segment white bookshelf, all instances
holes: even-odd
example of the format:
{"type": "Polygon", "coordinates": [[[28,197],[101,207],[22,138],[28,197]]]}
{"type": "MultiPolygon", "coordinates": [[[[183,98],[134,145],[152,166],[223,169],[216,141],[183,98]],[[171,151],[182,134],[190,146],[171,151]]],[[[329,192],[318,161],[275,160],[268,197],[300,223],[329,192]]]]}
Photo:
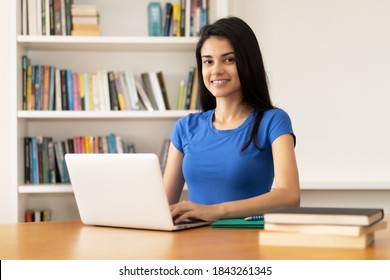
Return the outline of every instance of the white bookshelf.
{"type": "Polygon", "coordinates": [[[192,111],[177,110],[157,111],[150,112],[146,111],[107,111],[103,112],[95,111],[25,111],[21,110],[17,112],[18,119],[33,119],[37,120],[52,119],[177,119],[186,115],[192,111]]]}
{"type": "Polygon", "coordinates": [[[197,37],[141,37],[99,36],[98,37],[92,36],[29,36],[19,35],[17,38],[18,45],[22,46],[31,50],[49,50],[72,51],[129,51],[163,51],[174,52],[193,51],[197,41],[197,37]]]}
{"type": "Polygon", "coordinates": [[[54,193],[73,193],[72,185],[68,184],[42,184],[40,185],[20,185],[18,188],[18,192],[21,194],[29,194],[38,193],[36,194],[42,193],[40,194],[47,193],[45,194],[54,193]]]}
{"type": "MultiPolygon", "coordinates": [[[[148,111],[22,111],[22,80],[21,57],[27,54],[32,64],[49,65],[64,69],[71,69],[76,72],[90,72],[102,69],[116,71],[131,70],[137,76],[146,71],[163,71],[171,107],[175,108],[177,104],[180,80],[186,79],[189,67],[195,65],[195,47],[198,39],[193,37],[148,37],[146,11],[148,0],[136,1],[116,0],[112,1],[96,0],[73,1],[78,4],[96,3],[99,11],[102,36],[97,37],[93,36],[31,36],[21,35],[20,0],[16,0],[11,9],[16,15],[13,28],[16,30],[13,45],[13,64],[10,69],[14,69],[12,94],[15,98],[12,103],[15,104],[13,121],[14,127],[11,137],[17,157],[12,167],[13,197],[13,208],[17,209],[16,222],[24,222],[24,211],[29,208],[51,208],[53,220],[79,219],[71,184],[24,185],[24,168],[23,137],[37,135],[52,136],[55,142],[79,135],[97,135],[102,136],[112,133],[119,135],[127,142],[135,144],[137,152],[151,152],[159,155],[163,139],[169,137],[175,121],[191,112],[177,110],[146,112],[148,111]]],[[[219,8],[213,15],[214,19],[227,15],[228,1],[212,0],[214,6],[219,8]]]]}

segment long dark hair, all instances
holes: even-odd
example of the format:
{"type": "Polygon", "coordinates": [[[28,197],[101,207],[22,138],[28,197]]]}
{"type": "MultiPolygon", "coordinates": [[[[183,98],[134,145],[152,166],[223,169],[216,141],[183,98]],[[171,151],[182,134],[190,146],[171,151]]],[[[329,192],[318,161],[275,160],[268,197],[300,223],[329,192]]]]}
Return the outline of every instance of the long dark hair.
{"type": "Polygon", "coordinates": [[[262,150],[257,141],[257,134],[262,117],[264,112],[275,107],[272,104],[268,88],[267,79],[261,52],[257,39],[253,31],[248,24],[239,18],[235,17],[221,18],[214,23],[203,27],[200,32],[200,38],[196,47],[196,55],[197,65],[199,73],[198,77],[200,105],[202,111],[207,111],[216,108],[216,99],[206,87],[203,81],[202,68],[201,48],[206,40],[213,36],[227,38],[234,49],[237,68],[243,94],[243,101],[256,111],[256,115],[250,138],[246,144],[241,148],[241,153],[253,142],[258,149],[262,150]]]}

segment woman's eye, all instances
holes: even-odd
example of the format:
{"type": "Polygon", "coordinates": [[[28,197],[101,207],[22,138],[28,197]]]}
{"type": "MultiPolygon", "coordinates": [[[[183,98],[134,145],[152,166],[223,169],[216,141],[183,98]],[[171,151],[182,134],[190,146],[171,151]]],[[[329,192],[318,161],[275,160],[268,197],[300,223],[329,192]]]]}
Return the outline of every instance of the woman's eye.
{"type": "Polygon", "coordinates": [[[235,58],[233,57],[229,57],[231,58],[227,58],[226,61],[228,63],[230,63],[235,62],[235,58]]]}
{"type": "Polygon", "coordinates": [[[206,64],[211,64],[212,62],[212,60],[204,60],[203,63],[206,64]]]}

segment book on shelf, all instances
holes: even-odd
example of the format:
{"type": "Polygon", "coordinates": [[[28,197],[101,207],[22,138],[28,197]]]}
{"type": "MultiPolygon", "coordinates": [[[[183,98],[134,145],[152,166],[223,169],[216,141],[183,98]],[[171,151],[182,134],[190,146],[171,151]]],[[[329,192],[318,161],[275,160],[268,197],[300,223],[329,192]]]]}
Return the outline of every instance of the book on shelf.
{"type": "Polygon", "coordinates": [[[71,12],[72,16],[77,16],[94,17],[98,16],[98,10],[96,5],[90,4],[72,4],[71,7],[71,12]]]}
{"type": "Polygon", "coordinates": [[[71,32],[71,35],[74,36],[99,36],[101,35],[100,26],[99,24],[72,24],[73,28],[71,32]]]}
{"type": "Polygon", "coordinates": [[[98,25],[99,23],[99,17],[97,16],[72,16],[72,22],[73,26],[78,25],[98,25]]]}
{"type": "Polygon", "coordinates": [[[383,209],[375,208],[348,208],[326,207],[288,207],[278,209],[264,213],[265,222],[272,223],[304,224],[330,224],[367,226],[379,221],[379,220],[383,219],[384,215],[383,209]]]}
{"type": "MultiPolygon", "coordinates": [[[[33,95],[32,76],[32,67],[31,65],[27,65],[26,75],[26,90],[25,88],[26,94],[26,106],[25,110],[32,110],[33,108],[32,103],[33,105],[33,95]]],[[[24,104],[23,107],[24,109],[24,104]]]]}
{"type": "Polygon", "coordinates": [[[164,72],[160,71],[156,73],[158,74],[157,75],[159,84],[163,98],[166,110],[170,110],[171,108],[170,104],[167,90],[163,73],[164,72]]]}
{"type": "Polygon", "coordinates": [[[57,94],[61,94],[61,105],[62,103],[61,109],[64,110],[68,110],[68,100],[67,87],[67,83],[66,78],[67,80],[67,73],[66,75],[67,70],[66,69],[62,69],[61,68],[60,73],[61,91],[57,94]]]}
{"type": "Polygon", "coordinates": [[[187,79],[180,82],[179,91],[179,95],[177,109],[180,110],[190,110],[188,109],[194,110],[199,108],[198,92],[197,70],[196,68],[191,66],[187,74],[187,79]]]}
{"type": "Polygon", "coordinates": [[[28,28],[27,27],[28,34],[25,35],[30,35],[34,36],[39,35],[38,32],[38,9],[37,11],[38,5],[38,0],[28,0],[27,3],[27,10],[26,14],[27,18],[26,20],[28,28]]]}
{"type": "Polygon", "coordinates": [[[21,27],[21,34],[24,35],[28,35],[28,22],[27,24],[28,18],[28,13],[27,0],[21,0],[21,22],[22,20],[21,27]]]}
{"type": "Polygon", "coordinates": [[[109,71],[108,74],[109,93],[110,98],[111,110],[116,111],[118,111],[120,107],[119,108],[119,103],[116,86],[115,79],[115,75],[114,71],[109,71]]]}
{"type": "Polygon", "coordinates": [[[51,221],[52,219],[52,210],[48,208],[49,209],[27,209],[25,212],[25,222],[38,222],[51,221]]]}
{"type": "Polygon", "coordinates": [[[62,28],[61,9],[61,0],[53,0],[54,21],[54,35],[62,35],[62,28]]]}
{"type": "Polygon", "coordinates": [[[27,184],[31,184],[32,182],[32,178],[31,169],[32,171],[31,164],[31,157],[32,153],[31,148],[31,140],[29,137],[25,137],[24,140],[24,151],[23,149],[24,155],[24,182],[27,184]]]}
{"type": "Polygon", "coordinates": [[[169,33],[171,37],[172,36],[176,36],[179,37],[181,36],[180,31],[181,13],[180,2],[177,2],[173,4],[172,18],[170,28],[171,29],[169,33]]]}
{"type": "Polygon", "coordinates": [[[195,71],[195,67],[190,67],[189,71],[188,72],[187,82],[186,87],[184,105],[184,109],[189,109],[190,107],[191,97],[193,84],[195,71]]]}
{"type": "Polygon", "coordinates": [[[159,110],[159,107],[157,103],[155,93],[154,95],[152,83],[150,76],[148,72],[143,72],[145,73],[141,73],[141,78],[143,83],[144,89],[151,104],[153,108],[153,110],[159,110]]]}
{"type": "Polygon", "coordinates": [[[167,110],[166,109],[166,105],[165,100],[167,97],[166,95],[164,99],[164,97],[159,78],[157,73],[155,72],[149,72],[145,74],[147,74],[149,78],[153,95],[155,98],[158,109],[158,110],[163,111],[167,110]]]}
{"type": "Polygon", "coordinates": [[[30,73],[28,74],[27,70],[30,65],[30,62],[27,56],[25,54],[22,58],[22,106],[23,110],[27,110],[27,87],[32,85],[27,85],[28,79],[29,78],[30,79],[29,83],[31,83],[31,68],[29,71],[30,73]],[[30,75],[30,77],[27,76],[30,75]]]}
{"type": "Polygon", "coordinates": [[[178,5],[176,18],[179,26],[181,26],[177,29],[181,31],[176,34],[176,36],[199,36],[200,29],[204,26],[211,22],[209,18],[209,14],[212,14],[210,5],[208,0],[201,1],[185,0],[180,0],[178,5]]]}
{"type": "Polygon", "coordinates": [[[76,111],[80,110],[80,100],[79,83],[78,85],[79,81],[78,74],[73,72],[72,74],[71,81],[73,85],[72,87],[73,93],[72,92],[73,100],[73,110],[77,110],[76,111]]]}
{"type": "Polygon", "coordinates": [[[141,108],[140,100],[138,95],[133,72],[129,70],[125,70],[123,74],[124,74],[124,82],[127,89],[127,94],[128,92],[130,102],[130,106],[131,110],[140,110],[141,108]]]}
{"type": "Polygon", "coordinates": [[[149,36],[161,36],[162,34],[162,12],[161,3],[159,2],[149,2],[147,10],[148,26],[148,32],[149,36]]]}
{"type": "MultiPolygon", "coordinates": [[[[73,36],[97,36],[101,35],[100,29],[99,16],[97,5],[89,4],[74,4],[72,0],[21,0],[21,34],[26,35],[44,35],[48,36],[52,35],[73,36]]],[[[148,22],[148,36],[198,36],[201,28],[205,25],[212,21],[209,17],[213,8],[209,3],[209,0],[179,0],[174,3],[166,2],[163,9],[161,2],[155,1],[148,2],[147,14],[148,22]]]]}
{"type": "MultiPolygon", "coordinates": [[[[156,71],[142,72],[137,79],[131,70],[121,70],[117,71],[107,70],[98,70],[84,73],[76,72],[71,69],[63,69],[50,65],[41,65],[31,64],[27,56],[22,56],[22,109],[30,111],[34,110],[38,111],[42,110],[47,111],[115,111],[138,110],[147,110],[151,111],[158,110],[163,111],[171,109],[163,71],[155,72],[156,71]]],[[[183,109],[190,109],[183,105],[183,109]]]]}
{"type": "Polygon", "coordinates": [[[145,87],[141,79],[139,78],[135,78],[135,82],[137,90],[138,93],[143,107],[148,111],[153,111],[155,110],[146,92],[145,87]]]}
{"type": "MultiPolygon", "coordinates": [[[[55,102],[55,110],[58,111],[62,110],[62,95],[60,94],[61,92],[61,74],[60,69],[56,68],[55,70],[54,79],[55,83],[54,88],[55,88],[54,95],[53,99],[55,99],[54,104],[55,102]]],[[[30,110],[32,109],[28,109],[26,110],[30,110]]]]}
{"type": "Polygon", "coordinates": [[[124,111],[126,111],[129,107],[130,103],[129,105],[128,95],[125,93],[125,89],[122,76],[121,77],[121,73],[117,72],[115,74],[114,72],[114,77],[117,95],[118,100],[119,110],[124,111]]]}
{"type": "Polygon", "coordinates": [[[42,34],[40,35],[50,35],[50,15],[49,0],[38,0],[41,1],[41,16],[42,34]]]}
{"type": "Polygon", "coordinates": [[[125,142],[120,135],[112,133],[106,136],[95,136],[89,135],[72,137],[64,140],[54,141],[52,137],[37,135],[39,136],[24,137],[24,180],[26,184],[42,184],[69,183],[69,177],[64,158],[66,153],[124,153],[135,152],[134,144],[125,142]]]}
{"type": "Polygon", "coordinates": [[[183,80],[180,81],[179,90],[179,95],[177,107],[178,110],[183,110],[186,108],[184,107],[185,101],[185,90],[186,88],[185,81],[183,80]]]}
{"type": "Polygon", "coordinates": [[[193,79],[192,87],[190,97],[189,109],[192,110],[199,110],[200,106],[200,102],[198,92],[199,85],[198,84],[198,70],[199,69],[195,68],[193,79]]]}
{"type": "Polygon", "coordinates": [[[163,36],[170,36],[171,25],[173,12],[173,7],[172,3],[168,2],[166,3],[165,4],[164,15],[163,20],[164,18],[163,32],[163,36]]]}
{"type": "Polygon", "coordinates": [[[180,27],[180,36],[186,36],[186,30],[188,30],[188,28],[186,25],[187,22],[186,17],[187,13],[186,12],[187,7],[186,4],[187,0],[180,0],[180,23],[179,21],[180,27]]]}
{"type": "Polygon", "coordinates": [[[67,102],[67,108],[68,110],[72,110],[74,109],[73,106],[73,85],[72,70],[67,69],[65,73],[66,75],[66,79],[65,77],[66,82],[66,86],[67,102]]]}
{"type": "Polygon", "coordinates": [[[96,5],[83,5],[73,4],[73,0],[21,0],[21,34],[26,35],[41,35],[45,36],[56,35],[61,35],[68,36],[74,33],[78,35],[100,35],[100,27],[97,32],[95,26],[91,32],[90,27],[78,27],[75,32],[72,31],[73,27],[72,26],[74,22],[77,25],[98,25],[98,13],[96,5]]]}
{"type": "Polygon", "coordinates": [[[160,157],[160,165],[162,174],[164,174],[165,169],[168,155],[169,147],[171,142],[169,138],[166,138],[165,140],[164,138],[161,146],[160,157]]]}

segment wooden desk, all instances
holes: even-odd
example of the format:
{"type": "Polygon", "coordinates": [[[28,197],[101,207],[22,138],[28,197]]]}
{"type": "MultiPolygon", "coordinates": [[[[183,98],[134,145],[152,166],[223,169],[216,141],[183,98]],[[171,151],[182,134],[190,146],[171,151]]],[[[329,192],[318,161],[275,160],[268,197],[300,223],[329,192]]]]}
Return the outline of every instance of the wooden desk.
{"type": "MultiPolygon", "coordinates": [[[[305,248],[301,247],[275,247],[258,245],[259,235],[259,229],[216,229],[208,226],[176,232],[167,232],[87,226],[78,221],[66,221],[64,222],[23,223],[18,224],[0,225],[0,259],[99,259],[139,259],[166,259],[199,260],[250,259],[346,259],[354,260],[365,259],[390,259],[390,228],[377,232],[375,238],[375,242],[366,249],[305,248]]],[[[390,216],[386,216],[386,220],[390,224],[390,216]]]]}

